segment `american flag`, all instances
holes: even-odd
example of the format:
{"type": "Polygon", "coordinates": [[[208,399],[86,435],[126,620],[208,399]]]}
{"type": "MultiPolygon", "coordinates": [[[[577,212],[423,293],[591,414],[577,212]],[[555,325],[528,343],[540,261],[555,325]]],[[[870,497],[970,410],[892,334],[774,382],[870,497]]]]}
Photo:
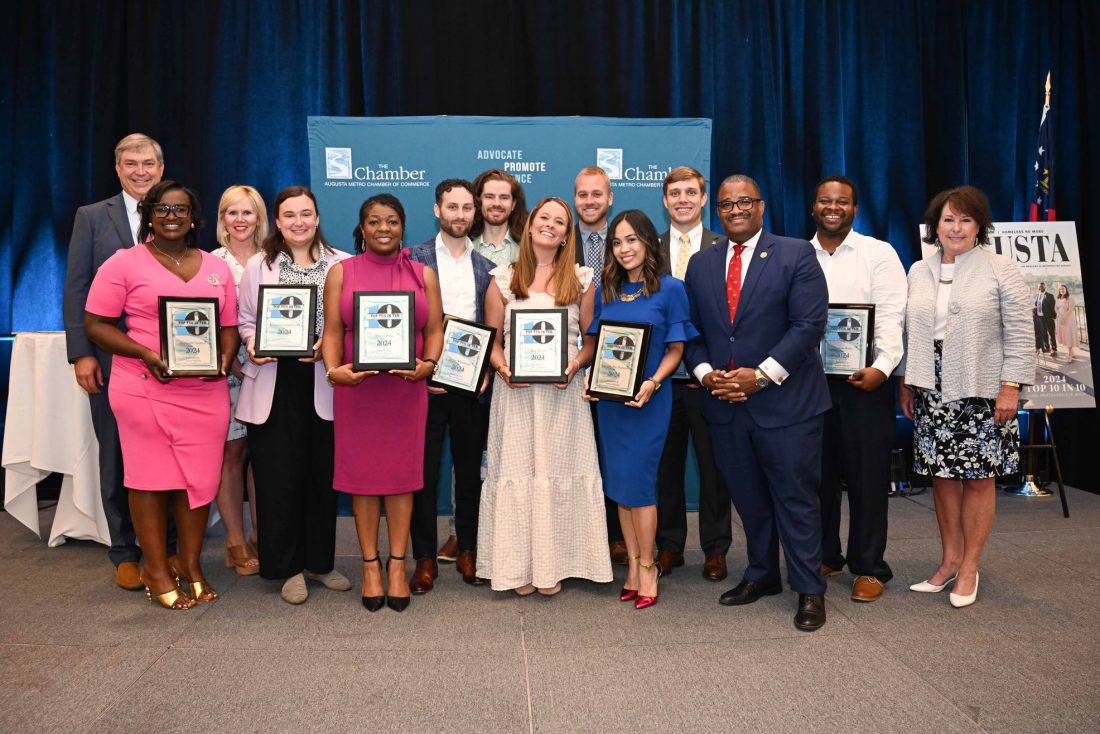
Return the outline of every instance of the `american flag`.
{"type": "Polygon", "coordinates": [[[1034,190],[1029,212],[1029,221],[1056,221],[1053,181],[1053,139],[1050,102],[1051,76],[1048,70],[1045,87],[1045,98],[1038,136],[1036,155],[1034,166],[1035,177],[1034,190]]]}

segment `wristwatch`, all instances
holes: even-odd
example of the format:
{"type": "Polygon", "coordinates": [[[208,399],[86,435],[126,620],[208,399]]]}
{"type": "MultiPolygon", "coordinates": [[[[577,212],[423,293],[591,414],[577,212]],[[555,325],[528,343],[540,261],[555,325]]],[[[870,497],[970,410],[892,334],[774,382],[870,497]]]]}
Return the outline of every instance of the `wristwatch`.
{"type": "Polygon", "coordinates": [[[756,383],[757,387],[761,389],[765,388],[769,385],[770,381],[768,377],[758,368],[755,368],[754,371],[756,378],[756,383]]]}

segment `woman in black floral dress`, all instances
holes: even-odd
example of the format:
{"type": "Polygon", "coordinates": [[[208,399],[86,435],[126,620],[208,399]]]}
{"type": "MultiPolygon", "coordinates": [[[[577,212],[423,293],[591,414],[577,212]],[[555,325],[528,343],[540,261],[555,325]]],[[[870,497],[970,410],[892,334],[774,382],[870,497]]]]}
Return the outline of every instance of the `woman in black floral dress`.
{"type": "Polygon", "coordinates": [[[977,600],[979,562],[995,518],[995,477],[1017,472],[1019,460],[1019,431],[1016,417],[1020,387],[1034,380],[1035,362],[1029,291],[1015,262],[985,249],[992,224],[988,200],[978,189],[966,186],[939,193],[925,212],[925,241],[938,247],[936,253],[915,264],[910,271],[906,319],[906,356],[901,368],[899,399],[904,413],[914,421],[914,471],[933,475],[933,490],[943,552],[941,564],[931,577],[909,588],[919,592],[940,592],[952,581],[951,605],[964,608],[977,600]]]}

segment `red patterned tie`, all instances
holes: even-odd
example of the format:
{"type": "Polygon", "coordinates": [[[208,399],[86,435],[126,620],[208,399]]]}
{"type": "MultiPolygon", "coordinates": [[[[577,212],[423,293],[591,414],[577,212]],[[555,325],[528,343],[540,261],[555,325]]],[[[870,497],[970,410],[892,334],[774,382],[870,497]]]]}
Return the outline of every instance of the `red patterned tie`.
{"type": "Polygon", "coordinates": [[[734,254],[729,263],[726,282],[727,298],[730,322],[731,326],[733,324],[741,292],[742,268],[741,258],[742,252],[746,249],[746,245],[741,244],[739,245],[734,245],[734,254]]]}

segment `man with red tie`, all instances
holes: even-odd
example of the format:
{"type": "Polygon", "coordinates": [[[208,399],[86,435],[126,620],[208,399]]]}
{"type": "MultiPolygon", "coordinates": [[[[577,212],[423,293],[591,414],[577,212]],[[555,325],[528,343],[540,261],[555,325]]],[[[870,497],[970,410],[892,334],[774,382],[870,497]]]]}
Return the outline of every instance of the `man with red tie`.
{"type": "Polygon", "coordinates": [[[721,223],[730,245],[704,249],[690,259],[685,280],[693,321],[701,336],[686,344],[685,361],[708,392],[702,408],[709,423],[716,459],[746,533],[748,564],[740,583],[719,598],[723,606],[744,605],[782,592],[778,547],[782,541],[790,586],[800,595],[794,626],[810,632],[825,624],[824,596],[826,585],[821,570],[821,534],[818,489],[821,467],[822,416],[830,406],[829,393],[818,351],[827,319],[828,287],[812,247],[808,241],[776,236],[763,231],[764,202],[758,184],[748,176],[733,175],[723,181],[716,198],[721,223]]]}

